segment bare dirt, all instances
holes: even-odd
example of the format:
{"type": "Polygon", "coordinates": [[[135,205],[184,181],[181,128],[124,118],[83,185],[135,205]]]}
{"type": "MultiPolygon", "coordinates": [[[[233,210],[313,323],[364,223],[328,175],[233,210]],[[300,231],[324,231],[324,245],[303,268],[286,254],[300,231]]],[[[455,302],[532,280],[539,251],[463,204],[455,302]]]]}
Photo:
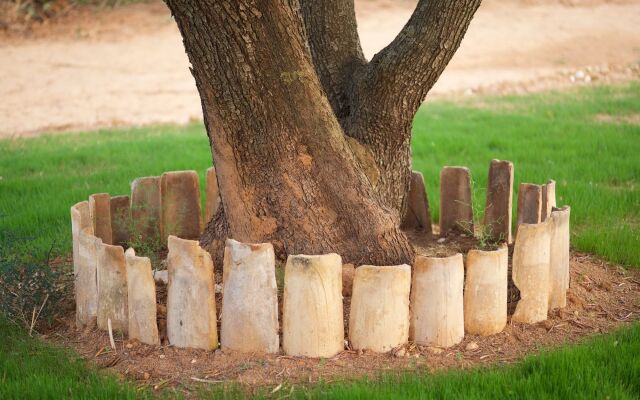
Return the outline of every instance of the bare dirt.
{"type": "MultiPolygon", "coordinates": [[[[249,391],[279,388],[323,382],[346,381],[364,376],[375,377],[385,372],[399,373],[405,371],[424,373],[445,369],[512,363],[541,348],[553,348],[564,344],[580,342],[593,335],[607,332],[640,320],[640,272],[628,271],[601,261],[587,254],[571,252],[571,281],[566,308],[552,311],[546,321],[532,325],[509,322],[502,333],[486,337],[467,335],[460,344],[446,349],[422,346],[412,343],[385,354],[347,350],[330,359],[294,357],[284,355],[244,354],[228,351],[208,351],[176,348],[166,344],[166,337],[161,346],[151,346],[116,336],[116,350],[110,347],[108,333],[94,329],[76,330],[72,312],[53,330],[44,337],[60,345],[72,347],[91,363],[139,386],[160,389],[169,386],[188,396],[194,394],[200,385],[214,384],[222,385],[239,383],[249,391]]],[[[457,239],[449,237],[447,241],[456,249],[465,249],[473,245],[473,240],[466,238],[457,239]]],[[[350,298],[345,298],[345,328],[348,321],[350,298]]],[[[158,286],[159,302],[166,296],[163,286],[158,286]]],[[[159,325],[163,322],[163,312],[160,306],[159,325]]],[[[217,294],[218,308],[221,300],[217,294]]]]}
{"type": "MultiPolygon", "coordinates": [[[[26,25],[1,17],[8,14],[6,7],[0,10],[0,138],[38,134],[43,132],[158,123],[184,123],[201,118],[201,107],[178,30],[163,3],[154,1],[108,10],[87,8],[59,10],[59,16],[41,23],[26,25]]],[[[517,93],[640,78],[640,42],[640,2],[631,0],[612,1],[484,0],[459,50],[429,97],[487,93],[517,93]]],[[[355,0],[364,53],[369,57],[389,43],[408,19],[415,4],[414,0],[355,0]]]]}

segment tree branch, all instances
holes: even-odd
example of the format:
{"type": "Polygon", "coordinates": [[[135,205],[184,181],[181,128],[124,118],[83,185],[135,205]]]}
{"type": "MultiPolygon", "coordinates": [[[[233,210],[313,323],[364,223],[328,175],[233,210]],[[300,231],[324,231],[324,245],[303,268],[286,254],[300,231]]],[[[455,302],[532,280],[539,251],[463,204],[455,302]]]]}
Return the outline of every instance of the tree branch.
{"type": "Polygon", "coordinates": [[[472,18],[482,0],[420,0],[410,19],[395,39],[386,47],[374,56],[359,80],[353,102],[366,105],[358,108],[352,115],[352,122],[356,124],[359,120],[371,118],[376,113],[382,118],[395,117],[410,122],[428,92],[435,83],[458,48],[472,18]],[[377,99],[372,104],[367,98],[377,99]]]}
{"type": "Polygon", "coordinates": [[[411,126],[414,115],[430,89],[437,80],[457,49],[481,0],[420,0],[412,16],[396,38],[364,67],[353,76],[349,98],[350,104],[350,113],[346,121],[341,122],[345,133],[367,147],[372,153],[380,173],[378,189],[381,197],[402,214],[406,208],[406,194],[409,189],[411,167],[410,148],[411,126]]]}
{"type": "Polygon", "coordinates": [[[362,51],[358,34],[353,0],[300,0],[301,10],[315,69],[318,75],[332,107],[339,121],[348,116],[350,112],[349,93],[353,75],[358,68],[367,64],[362,51]]]}

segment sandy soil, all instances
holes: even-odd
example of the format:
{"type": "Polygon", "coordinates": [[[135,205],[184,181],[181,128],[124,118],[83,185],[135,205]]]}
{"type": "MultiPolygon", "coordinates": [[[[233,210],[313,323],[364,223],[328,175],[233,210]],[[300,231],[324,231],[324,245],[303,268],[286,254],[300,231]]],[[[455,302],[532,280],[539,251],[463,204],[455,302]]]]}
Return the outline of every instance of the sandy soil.
{"type": "MultiPolygon", "coordinates": [[[[76,11],[26,30],[7,23],[0,32],[0,137],[22,136],[49,131],[71,130],[97,127],[159,123],[182,123],[201,118],[200,104],[178,31],[163,3],[152,3],[125,7],[100,13],[89,10],[76,11]]],[[[487,0],[480,8],[459,51],[433,90],[431,96],[485,92],[526,91],[591,83],[596,81],[638,78],[637,64],[640,59],[640,1],[559,1],[487,0]]],[[[356,0],[360,34],[365,53],[369,58],[392,39],[409,17],[415,2],[411,0],[356,0]]]]}

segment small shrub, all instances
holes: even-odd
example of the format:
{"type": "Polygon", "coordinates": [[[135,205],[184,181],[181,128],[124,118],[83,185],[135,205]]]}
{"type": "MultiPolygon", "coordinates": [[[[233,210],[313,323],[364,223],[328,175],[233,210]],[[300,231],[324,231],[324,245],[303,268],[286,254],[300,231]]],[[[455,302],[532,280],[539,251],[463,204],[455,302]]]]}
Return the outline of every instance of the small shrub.
{"type": "Polygon", "coordinates": [[[45,255],[34,253],[29,253],[29,238],[17,236],[9,232],[3,231],[0,236],[0,311],[10,320],[28,329],[30,334],[34,331],[51,323],[55,317],[64,309],[63,304],[73,296],[71,289],[73,280],[72,273],[64,271],[64,264],[57,268],[51,268],[50,251],[45,255]]]}

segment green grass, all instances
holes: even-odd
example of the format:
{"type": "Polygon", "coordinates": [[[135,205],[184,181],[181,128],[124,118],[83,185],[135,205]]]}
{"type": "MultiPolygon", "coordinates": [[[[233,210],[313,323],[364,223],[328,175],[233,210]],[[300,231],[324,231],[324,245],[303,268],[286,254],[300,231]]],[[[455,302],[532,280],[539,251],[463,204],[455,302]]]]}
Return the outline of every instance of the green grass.
{"type": "Polygon", "coordinates": [[[199,171],[201,186],[205,181],[204,172],[212,163],[208,140],[201,125],[194,124],[186,127],[163,127],[117,130],[105,130],[88,134],[72,134],[44,136],[32,139],[0,141],[0,227],[0,243],[4,243],[2,235],[18,235],[30,238],[29,249],[48,249],[53,245],[55,255],[65,255],[71,252],[70,215],[69,207],[79,201],[86,200],[90,194],[104,192],[114,195],[130,193],[130,182],[138,176],[160,175],[163,171],[193,169],[199,171]]]}
{"type": "MultiPolygon", "coordinates": [[[[493,157],[515,162],[516,182],[543,182],[550,178],[557,180],[558,202],[572,206],[572,246],[618,263],[640,267],[640,125],[596,122],[597,114],[620,116],[640,113],[640,84],[593,88],[567,93],[551,93],[522,97],[487,98],[460,103],[434,102],[423,107],[415,118],[413,144],[414,168],[424,173],[435,220],[438,213],[438,175],[443,165],[465,165],[471,168],[475,183],[475,203],[482,209],[488,164],[493,157]]],[[[211,165],[211,156],[201,123],[184,127],[167,126],[113,130],[0,141],[0,245],[5,251],[37,254],[69,255],[71,248],[69,207],[93,193],[127,194],[132,179],[171,170],[196,169],[204,183],[204,170],[211,165]]],[[[534,356],[512,367],[428,374],[387,375],[380,380],[317,386],[292,393],[294,397],[355,398],[421,397],[640,398],[640,325],[584,344],[534,356]]],[[[75,354],[29,338],[0,318],[0,398],[124,398],[150,395],[89,368],[75,354]]],[[[215,388],[211,395],[221,395],[215,388]]]]}
{"type": "MultiPolygon", "coordinates": [[[[482,103],[470,101],[462,105],[443,102],[431,103],[422,108],[415,118],[412,143],[414,168],[423,172],[433,215],[437,221],[439,202],[439,172],[443,165],[464,165],[470,168],[475,185],[474,202],[480,209],[484,208],[489,162],[494,158],[514,161],[516,192],[520,182],[543,183],[550,179],[555,179],[558,205],[571,205],[572,246],[579,250],[595,253],[608,261],[640,268],[640,125],[603,123],[595,121],[598,114],[621,116],[640,113],[640,82],[623,86],[599,87],[566,93],[551,93],[522,97],[503,97],[483,99],[482,103]]],[[[514,194],[514,220],[517,201],[514,194]]]]}
{"type": "Polygon", "coordinates": [[[399,375],[386,374],[380,379],[325,385],[294,391],[294,398],[385,399],[529,399],[640,399],[640,324],[630,328],[625,328],[611,335],[596,338],[577,346],[566,346],[558,350],[542,352],[528,356],[522,362],[509,366],[496,366],[489,368],[475,368],[469,371],[454,370],[432,374],[424,373],[403,373],[399,375]]]}
{"type": "MultiPolygon", "coordinates": [[[[419,111],[414,123],[413,152],[414,168],[424,173],[434,220],[438,217],[439,170],[445,165],[465,165],[471,168],[476,189],[474,202],[479,210],[483,208],[488,166],[492,158],[509,159],[515,163],[516,191],[519,182],[544,182],[551,177],[557,181],[558,203],[572,205],[572,245],[577,249],[594,253],[610,261],[640,267],[640,125],[600,123],[595,120],[597,114],[624,115],[640,112],[640,84],[634,83],[624,86],[592,88],[568,93],[550,93],[532,96],[483,99],[483,108],[475,107],[472,102],[460,104],[441,102],[429,103],[419,111]]],[[[54,245],[54,254],[68,254],[71,248],[69,206],[93,193],[108,192],[113,195],[129,193],[129,184],[136,177],[159,174],[168,170],[196,169],[204,185],[204,170],[212,164],[206,136],[200,123],[184,127],[169,126],[101,131],[90,133],[45,136],[36,138],[0,141],[0,244],[8,232],[34,238],[32,245],[44,252],[54,245]]]]}
{"type": "Polygon", "coordinates": [[[129,384],[120,383],[115,377],[99,372],[94,368],[89,367],[78,355],[60,348],[44,343],[40,340],[28,337],[24,331],[9,323],[0,315],[0,399],[74,398],[119,399],[134,399],[147,397],[144,392],[139,392],[129,384]]]}

